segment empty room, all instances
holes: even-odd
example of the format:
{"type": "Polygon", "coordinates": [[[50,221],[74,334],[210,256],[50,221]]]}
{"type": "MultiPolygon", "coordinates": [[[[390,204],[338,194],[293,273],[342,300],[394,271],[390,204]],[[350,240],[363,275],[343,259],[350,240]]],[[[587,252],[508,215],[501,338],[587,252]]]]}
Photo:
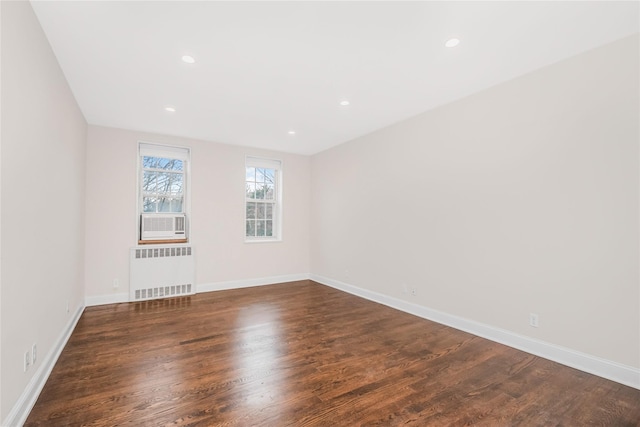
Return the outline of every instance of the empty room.
{"type": "Polygon", "coordinates": [[[0,1],[0,425],[5,426],[523,426],[640,426],[640,3],[636,1],[499,2],[303,1],[23,1],[0,1]]]}

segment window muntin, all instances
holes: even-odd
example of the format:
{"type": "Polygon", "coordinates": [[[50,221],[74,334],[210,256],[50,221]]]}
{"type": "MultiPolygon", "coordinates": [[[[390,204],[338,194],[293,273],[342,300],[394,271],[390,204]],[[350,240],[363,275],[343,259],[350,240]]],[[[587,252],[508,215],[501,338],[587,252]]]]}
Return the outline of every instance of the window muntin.
{"type": "Polygon", "coordinates": [[[279,240],[280,182],[280,161],[252,158],[247,158],[245,170],[245,236],[248,241],[273,240],[279,240]]]}

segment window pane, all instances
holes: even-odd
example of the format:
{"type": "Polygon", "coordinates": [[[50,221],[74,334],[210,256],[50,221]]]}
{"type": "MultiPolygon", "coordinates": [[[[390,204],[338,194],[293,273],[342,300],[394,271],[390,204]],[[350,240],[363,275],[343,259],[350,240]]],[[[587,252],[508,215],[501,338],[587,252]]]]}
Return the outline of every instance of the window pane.
{"type": "Polygon", "coordinates": [[[251,237],[255,236],[255,221],[253,220],[247,220],[246,223],[246,236],[250,236],[251,237]]]}
{"type": "Polygon", "coordinates": [[[174,213],[181,213],[183,212],[182,205],[182,198],[178,198],[180,199],[172,199],[170,203],[170,211],[174,213]]]}
{"type": "Polygon", "coordinates": [[[246,218],[249,219],[255,219],[256,211],[256,203],[254,202],[248,202],[246,205],[246,218]]]}
{"type": "Polygon", "coordinates": [[[170,162],[171,164],[171,159],[165,158],[158,158],[157,166],[156,167],[160,169],[171,169],[170,162]]]}
{"type": "Polygon", "coordinates": [[[265,169],[265,173],[264,174],[266,183],[273,184],[275,180],[275,170],[273,169],[265,169]]]}
{"type": "Polygon", "coordinates": [[[275,195],[275,190],[273,185],[269,184],[266,184],[264,188],[264,199],[271,200],[273,200],[275,195]]]}
{"type": "Polygon", "coordinates": [[[155,192],[156,186],[156,173],[154,172],[148,171],[144,171],[143,173],[142,184],[142,189],[144,193],[151,193],[155,192]]]}
{"type": "Polygon", "coordinates": [[[177,195],[178,195],[182,194],[183,182],[183,175],[181,174],[173,173],[171,179],[170,190],[170,194],[177,195]]]}
{"type": "Polygon", "coordinates": [[[255,168],[253,167],[246,167],[246,176],[245,180],[248,181],[255,181],[255,168]]]}
{"type": "Polygon", "coordinates": [[[257,222],[256,220],[256,236],[265,236],[266,228],[265,222],[267,221],[258,220],[257,222]]]}
{"type": "Polygon", "coordinates": [[[183,161],[178,159],[166,158],[159,158],[155,167],[161,169],[168,170],[183,171],[183,161]]]}
{"type": "Polygon", "coordinates": [[[264,200],[265,198],[265,193],[266,189],[264,184],[262,183],[256,183],[255,199],[264,200]]]}
{"type": "Polygon", "coordinates": [[[265,235],[268,236],[273,236],[273,221],[267,220],[266,223],[266,228],[265,235]]]}
{"type": "Polygon", "coordinates": [[[257,219],[265,219],[265,212],[266,214],[265,204],[263,203],[258,203],[257,206],[257,219]]]}
{"type": "Polygon", "coordinates": [[[273,205],[269,203],[265,205],[265,218],[271,220],[273,219],[273,205]]]}
{"type": "Polygon", "coordinates": [[[265,169],[261,168],[256,168],[256,182],[261,183],[263,183],[265,180],[265,169]]]}
{"type": "Polygon", "coordinates": [[[256,193],[255,183],[251,183],[247,182],[246,185],[246,198],[253,199],[257,198],[256,197],[255,193],[256,193]]]}
{"type": "Polygon", "coordinates": [[[156,192],[162,194],[169,194],[170,190],[171,173],[165,172],[157,172],[156,179],[156,192]]]}
{"type": "Polygon", "coordinates": [[[166,198],[160,198],[158,201],[158,212],[170,212],[170,200],[166,198]]]}
{"type": "Polygon", "coordinates": [[[143,200],[143,212],[148,213],[155,213],[156,211],[157,201],[155,198],[149,197],[144,197],[143,200]]]}
{"type": "Polygon", "coordinates": [[[156,157],[150,156],[143,156],[143,161],[142,159],[144,169],[159,169],[179,171],[184,171],[184,164],[183,160],[177,159],[156,157]]]}
{"type": "Polygon", "coordinates": [[[143,168],[156,168],[159,160],[157,157],[145,156],[143,156],[143,168]]]}

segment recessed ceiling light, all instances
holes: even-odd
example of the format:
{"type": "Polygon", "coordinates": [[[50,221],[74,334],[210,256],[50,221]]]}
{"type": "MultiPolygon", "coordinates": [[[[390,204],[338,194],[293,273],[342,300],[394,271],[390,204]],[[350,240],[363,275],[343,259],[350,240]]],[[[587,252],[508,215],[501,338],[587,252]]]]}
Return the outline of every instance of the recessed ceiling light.
{"type": "Polygon", "coordinates": [[[170,112],[176,112],[176,108],[172,106],[166,106],[164,107],[165,111],[170,112]]]}
{"type": "Polygon", "coordinates": [[[291,130],[287,132],[289,133],[287,134],[291,135],[295,135],[297,133],[293,130],[291,130]]]}
{"type": "Polygon", "coordinates": [[[453,47],[457,46],[460,42],[460,40],[456,38],[451,38],[445,42],[445,46],[448,47],[453,47]]]}
{"type": "Polygon", "coordinates": [[[351,103],[347,100],[342,100],[340,103],[341,106],[347,106],[351,103]]]}
{"type": "Polygon", "coordinates": [[[186,63],[192,64],[195,63],[195,58],[189,55],[186,55],[182,56],[182,61],[186,63]]]}

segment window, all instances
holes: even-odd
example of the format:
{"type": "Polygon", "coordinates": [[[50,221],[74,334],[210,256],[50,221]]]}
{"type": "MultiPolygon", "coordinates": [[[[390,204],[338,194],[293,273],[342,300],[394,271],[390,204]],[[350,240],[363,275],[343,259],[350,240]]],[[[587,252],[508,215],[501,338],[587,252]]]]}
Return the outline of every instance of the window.
{"type": "MultiPolygon", "coordinates": [[[[139,172],[138,205],[138,215],[142,225],[145,221],[140,240],[149,240],[142,237],[148,230],[146,224],[153,225],[153,232],[167,240],[183,239],[187,236],[184,222],[187,211],[187,201],[186,194],[188,178],[189,149],[144,143],[139,143],[139,155],[138,168],[139,172]],[[181,218],[175,219],[180,214],[181,218]],[[163,230],[155,229],[159,227],[163,230]]],[[[162,240],[159,236],[156,240],[162,240]]]]}
{"type": "Polygon", "coordinates": [[[247,241],[271,241],[280,239],[281,199],[281,161],[247,157],[246,162],[245,189],[245,236],[247,241]]]}
{"type": "Polygon", "coordinates": [[[180,159],[142,155],[142,184],[141,188],[142,198],[142,213],[183,213],[184,191],[184,170],[185,162],[180,159]]]}

